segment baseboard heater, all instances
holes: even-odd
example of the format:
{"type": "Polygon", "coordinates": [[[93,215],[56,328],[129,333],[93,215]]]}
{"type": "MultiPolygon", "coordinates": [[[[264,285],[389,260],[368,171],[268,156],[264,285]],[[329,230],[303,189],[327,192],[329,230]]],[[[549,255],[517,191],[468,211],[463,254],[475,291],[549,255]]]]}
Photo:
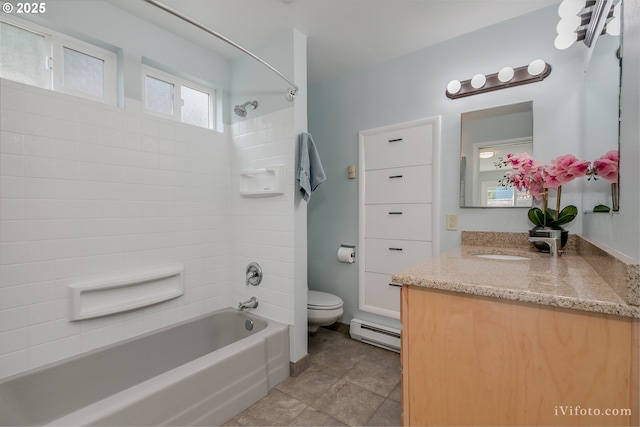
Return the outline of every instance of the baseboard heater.
{"type": "Polygon", "coordinates": [[[397,352],[400,352],[400,330],[398,329],[358,319],[355,318],[351,320],[350,327],[350,336],[354,339],[389,350],[397,352]]]}

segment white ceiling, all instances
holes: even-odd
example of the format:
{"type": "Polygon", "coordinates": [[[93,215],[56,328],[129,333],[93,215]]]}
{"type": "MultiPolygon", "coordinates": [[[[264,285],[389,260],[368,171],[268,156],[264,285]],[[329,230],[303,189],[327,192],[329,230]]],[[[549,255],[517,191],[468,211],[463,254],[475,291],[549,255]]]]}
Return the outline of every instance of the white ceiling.
{"type": "MultiPolygon", "coordinates": [[[[558,4],[559,0],[181,0],[158,0],[163,3],[236,42],[250,51],[293,27],[307,36],[308,82],[313,83],[415,51],[425,47],[540,8],[558,4]]],[[[229,58],[242,54],[237,50],[232,48],[199,29],[141,0],[107,0],[112,4],[229,58]]]]}

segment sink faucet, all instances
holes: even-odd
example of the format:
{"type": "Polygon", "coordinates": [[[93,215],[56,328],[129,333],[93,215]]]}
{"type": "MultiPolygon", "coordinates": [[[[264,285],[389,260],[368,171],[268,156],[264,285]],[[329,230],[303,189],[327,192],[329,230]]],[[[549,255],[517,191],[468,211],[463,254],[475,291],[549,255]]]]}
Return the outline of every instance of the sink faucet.
{"type": "Polygon", "coordinates": [[[550,249],[550,255],[553,257],[557,257],[561,255],[562,251],[560,250],[561,244],[561,230],[537,230],[539,232],[547,234],[547,236],[533,237],[529,237],[529,242],[540,242],[548,244],[550,249]]]}
{"type": "Polygon", "coordinates": [[[243,311],[247,309],[250,309],[255,308],[258,306],[258,302],[256,297],[254,296],[249,299],[249,300],[242,302],[239,303],[238,307],[238,311],[243,311]]]}

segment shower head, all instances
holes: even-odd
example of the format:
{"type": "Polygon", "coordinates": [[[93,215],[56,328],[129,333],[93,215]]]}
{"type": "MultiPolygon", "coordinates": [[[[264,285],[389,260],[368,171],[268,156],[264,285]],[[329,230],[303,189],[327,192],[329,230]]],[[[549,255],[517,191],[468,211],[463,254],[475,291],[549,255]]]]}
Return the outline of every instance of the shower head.
{"type": "Polygon", "coordinates": [[[253,108],[251,109],[256,109],[258,105],[257,99],[253,101],[248,101],[241,105],[236,105],[234,108],[234,113],[241,117],[245,117],[247,114],[247,109],[246,111],[247,106],[251,106],[253,108]]]}

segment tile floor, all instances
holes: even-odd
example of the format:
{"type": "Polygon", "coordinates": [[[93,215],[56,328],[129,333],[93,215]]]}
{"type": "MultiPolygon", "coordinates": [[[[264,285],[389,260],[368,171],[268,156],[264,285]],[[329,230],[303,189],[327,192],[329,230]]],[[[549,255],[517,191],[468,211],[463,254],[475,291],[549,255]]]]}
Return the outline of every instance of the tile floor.
{"type": "Polygon", "coordinates": [[[399,354],[353,340],[341,333],[321,327],[318,332],[309,336],[310,367],[297,377],[290,377],[272,389],[267,396],[223,425],[227,426],[399,426],[401,410],[400,399],[400,379],[401,371],[399,354]]]}

